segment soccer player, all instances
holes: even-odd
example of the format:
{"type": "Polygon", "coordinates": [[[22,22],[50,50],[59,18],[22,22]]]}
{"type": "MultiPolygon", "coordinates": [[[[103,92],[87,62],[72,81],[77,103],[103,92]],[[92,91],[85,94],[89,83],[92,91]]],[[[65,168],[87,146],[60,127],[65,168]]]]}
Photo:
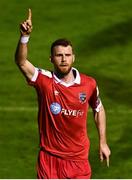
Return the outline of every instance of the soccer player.
{"type": "Polygon", "coordinates": [[[50,178],[54,179],[72,178],[89,179],[91,176],[91,170],[88,158],[90,143],[87,134],[87,112],[90,105],[93,109],[95,122],[98,130],[99,138],[99,151],[100,159],[102,162],[105,158],[107,162],[107,166],[109,166],[109,162],[110,150],[107,144],[106,135],[106,117],[104,108],[99,97],[99,91],[96,82],[92,77],[82,74],[76,69],[72,67],[75,57],[71,42],[65,39],[57,39],[51,46],[51,54],[50,58],[54,68],[53,71],[49,71],[42,69],[40,69],[31,64],[27,58],[28,50],[28,43],[32,28],[32,14],[29,8],[28,19],[21,23],[20,28],[21,34],[16,51],[15,58],[16,63],[25,76],[29,84],[35,88],[38,96],[38,104],[39,108],[38,115],[38,120],[40,140],[40,148],[37,166],[37,177],[43,179],[43,178],[50,179],[50,178]]]}

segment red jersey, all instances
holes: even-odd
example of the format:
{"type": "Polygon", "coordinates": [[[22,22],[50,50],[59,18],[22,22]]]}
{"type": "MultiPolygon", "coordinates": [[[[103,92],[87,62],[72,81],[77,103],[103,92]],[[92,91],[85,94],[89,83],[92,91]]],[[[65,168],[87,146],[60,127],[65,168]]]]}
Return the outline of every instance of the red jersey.
{"type": "Polygon", "coordinates": [[[68,84],[64,82],[57,78],[53,72],[42,70],[35,68],[35,73],[32,79],[29,84],[35,86],[38,96],[38,100],[39,106],[38,119],[40,139],[40,147],[44,150],[52,154],[60,157],[66,159],[79,160],[83,160],[88,158],[89,146],[90,146],[89,139],[87,135],[87,112],[90,105],[94,110],[98,111],[99,107],[101,106],[101,102],[98,97],[98,93],[95,79],[80,73],[74,68],[72,69],[75,75],[75,79],[73,83],[68,84]]]}

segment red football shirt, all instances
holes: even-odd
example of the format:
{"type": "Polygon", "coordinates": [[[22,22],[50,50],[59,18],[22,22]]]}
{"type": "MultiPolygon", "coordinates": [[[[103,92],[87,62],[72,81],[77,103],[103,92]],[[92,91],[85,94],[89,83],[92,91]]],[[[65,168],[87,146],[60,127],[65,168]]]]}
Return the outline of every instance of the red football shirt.
{"type": "Polygon", "coordinates": [[[89,139],[87,135],[87,112],[90,105],[94,110],[98,111],[100,106],[101,106],[101,102],[98,97],[98,92],[96,82],[93,78],[80,73],[74,68],[72,69],[75,75],[75,79],[73,83],[68,84],[64,82],[57,78],[53,72],[42,70],[35,68],[35,73],[32,79],[29,83],[35,87],[38,95],[38,100],[39,106],[38,119],[40,139],[40,147],[46,151],[50,152],[50,153],[65,159],[79,160],[88,159],[89,145],[90,147],[89,139]]]}

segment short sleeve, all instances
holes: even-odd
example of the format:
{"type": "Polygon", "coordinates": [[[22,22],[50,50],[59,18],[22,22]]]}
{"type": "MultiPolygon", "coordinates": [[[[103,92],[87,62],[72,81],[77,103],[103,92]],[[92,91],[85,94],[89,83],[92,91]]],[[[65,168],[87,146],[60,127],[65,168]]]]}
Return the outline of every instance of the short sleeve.
{"type": "Polygon", "coordinates": [[[31,80],[29,79],[27,79],[28,84],[32,86],[35,86],[37,79],[39,75],[40,71],[39,69],[35,67],[35,71],[33,76],[31,80]]]}
{"type": "Polygon", "coordinates": [[[46,82],[45,78],[48,77],[48,78],[52,78],[52,73],[50,71],[38,68],[35,67],[35,71],[33,76],[31,80],[27,79],[29,85],[36,87],[41,86],[42,83],[46,82]]]}
{"type": "Polygon", "coordinates": [[[99,96],[99,90],[97,85],[96,88],[94,90],[90,99],[90,103],[89,101],[90,105],[94,111],[99,112],[100,110],[100,106],[101,108],[102,104],[101,100],[99,96]]]}

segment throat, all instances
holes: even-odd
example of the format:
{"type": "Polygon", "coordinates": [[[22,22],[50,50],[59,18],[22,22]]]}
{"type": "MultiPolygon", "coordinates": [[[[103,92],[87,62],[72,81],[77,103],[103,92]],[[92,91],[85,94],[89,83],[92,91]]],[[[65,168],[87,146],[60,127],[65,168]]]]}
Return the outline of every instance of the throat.
{"type": "Polygon", "coordinates": [[[72,70],[67,74],[62,74],[55,72],[55,74],[57,77],[58,78],[62,81],[68,84],[68,83],[72,83],[75,79],[75,76],[72,70]]]}
{"type": "Polygon", "coordinates": [[[68,84],[73,82],[75,79],[73,75],[71,76],[67,77],[69,76],[64,76],[61,80],[66,83],[68,84]]]}

